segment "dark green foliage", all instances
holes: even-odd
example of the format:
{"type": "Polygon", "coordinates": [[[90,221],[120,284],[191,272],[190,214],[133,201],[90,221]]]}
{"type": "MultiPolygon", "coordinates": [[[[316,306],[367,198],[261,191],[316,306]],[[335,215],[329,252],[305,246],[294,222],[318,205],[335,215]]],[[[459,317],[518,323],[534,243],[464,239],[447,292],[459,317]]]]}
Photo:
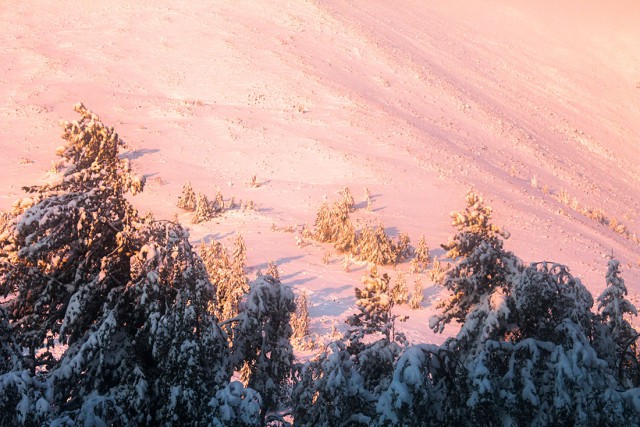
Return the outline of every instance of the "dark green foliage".
{"type": "Polygon", "coordinates": [[[241,306],[237,321],[233,329],[233,351],[232,358],[237,369],[245,363],[247,386],[259,392],[262,399],[262,420],[266,416],[266,412],[274,410],[284,396],[287,382],[290,378],[294,357],[290,340],[292,333],[290,318],[296,309],[293,291],[271,276],[261,276],[251,283],[249,294],[241,306]]]}

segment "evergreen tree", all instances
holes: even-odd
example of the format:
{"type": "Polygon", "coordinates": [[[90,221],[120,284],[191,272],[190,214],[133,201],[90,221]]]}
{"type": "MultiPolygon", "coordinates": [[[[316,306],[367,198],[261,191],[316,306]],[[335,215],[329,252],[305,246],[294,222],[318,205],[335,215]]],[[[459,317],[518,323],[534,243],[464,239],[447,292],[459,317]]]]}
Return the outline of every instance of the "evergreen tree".
{"type": "Polygon", "coordinates": [[[315,359],[304,364],[294,385],[292,392],[293,413],[296,425],[303,427],[328,426],[367,426],[371,425],[375,402],[376,398],[364,387],[364,380],[357,370],[354,356],[347,350],[344,342],[336,341],[329,344],[326,350],[315,359]]]}
{"type": "Polygon", "coordinates": [[[274,261],[270,261],[269,260],[267,269],[265,273],[268,276],[270,276],[277,281],[280,281],[280,275],[278,270],[277,265],[274,261]]]}
{"type": "Polygon", "coordinates": [[[418,268],[416,272],[420,272],[427,268],[431,260],[430,252],[424,236],[421,236],[415,249],[414,255],[414,259],[418,268]]]}
{"type": "Polygon", "coordinates": [[[356,244],[356,236],[355,229],[349,217],[349,210],[344,203],[336,202],[331,208],[326,202],[320,208],[317,214],[313,236],[317,241],[324,242],[333,243],[335,248],[341,252],[348,252],[354,248],[356,244]]]}
{"type": "Polygon", "coordinates": [[[355,204],[353,196],[349,188],[345,187],[342,191],[341,193],[342,197],[342,201],[341,201],[345,208],[348,212],[355,212],[355,204]]]}
{"type": "Polygon", "coordinates": [[[211,204],[208,199],[204,193],[198,193],[196,200],[195,211],[192,219],[192,223],[195,224],[208,221],[215,216],[215,212],[211,204]]]}
{"type": "Polygon", "coordinates": [[[243,271],[246,266],[247,258],[247,251],[245,242],[241,234],[238,234],[233,242],[232,264],[237,271],[243,271]]]}
{"type": "MultiPolygon", "coordinates": [[[[242,268],[244,264],[236,264],[231,261],[224,246],[220,243],[216,241],[212,241],[209,245],[202,243],[200,247],[199,252],[211,282],[215,285],[216,291],[216,298],[213,310],[218,318],[223,321],[233,318],[239,313],[239,305],[241,300],[247,293],[249,289],[249,285],[248,280],[242,268]]],[[[228,333],[232,332],[230,328],[226,328],[228,333]]]]}
{"type": "Polygon", "coordinates": [[[8,320],[9,316],[5,309],[0,305],[0,425],[39,425],[47,419],[49,411],[49,403],[42,397],[46,390],[46,385],[24,368],[21,351],[14,338],[12,329],[8,320]]]}
{"type": "Polygon", "coordinates": [[[375,419],[375,402],[382,392],[389,386],[394,362],[402,349],[394,339],[404,342],[404,337],[399,334],[394,337],[393,324],[396,316],[391,315],[392,300],[389,294],[389,278],[386,274],[380,277],[374,272],[363,278],[363,289],[356,288],[356,295],[358,312],[347,319],[350,329],[342,339],[332,342],[325,351],[316,358],[303,366],[292,392],[293,411],[296,423],[302,426],[371,425],[375,419]]]}
{"type": "Polygon", "coordinates": [[[443,425],[465,425],[467,421],[454,407],[459,403],[463,404],[452,390],[456,390],[452,383],[457,380],[454,368],[455,364],[451,359],[446,349],[431,344],[419,344],[407,347],[395,363],[392,379],[389,386],[379,398],[376,405],[376,420],[374,425],[381,426],[420,426],[443,425]]]}
{"type": "Polygon", "coordinates": [[[395,264],[398,258],[394,244],[392,240],[386,233],[381,223],[374,227],[368,225],[364,226],[360,232],[357,239],[357,246],[356,250],[358,259],[371,262],[380,265],[395,264]]]}
{"type": "Polygon", "coordinates": [[[215,214],[222,212],[225,208],[225,204],[221,191],[218,189],[216,192],[215,198],[213,203],[212,204],[212,208],[215,214]]]}
{"type": "Polygon", "coordinates": [[[22,360],[20,348],[15,341],[12,330],[8,320],[9,316],[5,309],[0,304],[0,375],[12,371],[22,369],[22,360]]]}
{"type": "Polygon", "coordinates": [[[380,333],[390,342],[395,339],[392,335],[394,329],[393,324],[396,317],[391,314],[391,310],[394,304],[393,299],[390,294],[389,284],[390,278],[385,272],[381,277],[376,274],[372,274],[362,277],[363,289],[355,288],[356,304],[359,312],[349,317],[346,321],[350,326],[354,327],[352,337],[358,340],[369,334],[380,333]],[[357,337],[355,333],[357,330],[357,337]]]}
{"type": "Polygon", "coordinates": [[[467,195],[467,207],[463,212],[452,212],[453,224],[458,231],[443,248],[448,251],[447,256],[457,261],[457,265],[445,274],[442,285],[450,291],[452,295],[450,299],[441,302],[438,307],[442,309],[442,314],[430,318],[430,325],[434,331],[441,332],[446,324],[453,320],[464,323],[458,341],[460,345],[478,346],[484,340],[502,335],[509,322],[506,318],[510,311],[507,304],[510,300],[504,297],[510,293],[513,282],[521,269],[519,260],[510,252],[504,251],[501,237],[508,237],[507,233],[491,223],[491,208],[485,205],[481,197],[470,191],[467,195]]]}
{"type": "Polygon", "coordinates": [[[396,255],[396,259],[393,264],[396,264],[401,261],[407,259],[412,255],[413,249],[410,244],[410,240],[409,235],[403,232],[400,232],[397,237],[397,241],[394,244],[394,251],[396,255]]]}
{"type": "Polygon", "coordinates": [[[85,403],[90,399],[108,401],[118,409],[114,414],[123,413],[129,423],[141,425],[170,425],[178,421],[188,423],[203,419],[210,410],[207,405],[210,399],[231,374],[226,337],[217,325],[217,320],[209,311],[209,303],[215,300],[215,291],[208,279],[203,265],[190,246],[187,233],[179,225],[154,221],[149,217],[134,228],[125,232],[133,247],[138,249],[132,256],[129,280],[109,293],[104,304],[101,317],[94,328],[66,351],[60,362],[51,372],[56,402],[64,402],[64,412],[78,418],[96,415],[86,411],[85,403]]]}
{"type": "Polygon", "coordinates": [[[290,318],[296,308],[292,290],[270,276],[261,276],[252,282],[247,299],[242,305],[239,315],[235,318],[233,349],[232,357],[236,368],[240,368],[243,364],[247,364],[248,376],[248,386],[260,394],[263,404],[260,420],[264,421],[267,412],[275,409],[284,395],[286,385],[291,373],[294,357],[290,340],[292,333],[290,318]]]}
{"type": "Polygon", "coordinates": [[[638,334],[625,317],[630,315],[637,316],[636,307],[626,298],[627,290],[624,281],[620,276],[620,265],[618,260],[613,259],[608,262],[608,270],[606,276],[606,282],[607,286],[597,300],[599,313],[601,322],[605,325],[612,340],[612,345],[601,345],[601,350],[609,361],[621,371],[625,369],[626,373],[636,372],[632,380],[636,386],[640,385],[640,369],[636,354],[636,341],[638,334]]]}
{"type": "Polygon", "coordinates": [[[12,355],[11,370],[0,375],[0,413],[9,424],[160,425],[200,423],[213,409],[207,405],[218,389],[227,382],[231,374],[226,337],[209,309],[215,302],[215,290],[209,281],[202,263],[192,250],[186,231],[176,224],[139,216],[126,199],[125,193],[141,191],[142,182],[131,174],[129,164],[118,155],[124,144],[113,130],[104,126],[96,116],[79,104],[76,109],[83,116],[79,122],[63,123],[66,145],[58,152],[68,164],[63,177],[55,183],[27,189],[35,195],[30,202],[19,204],[1,235],[0,278],[3,294],[14,293],[15,297],[7,302],[9,324],[17,345],[29,347],[32,362],[27,370],[12,355]],[[44,350],[53,345],[54,335],[69,346],[59,360],[44,350]]]}
{"type": "Polygon", "coordinates": [[[579,327],[585,336],[591,336],[593,316],[591,309],[593,305],[593,299],[590,293],[578,278],[571,275],[567,267],[563,265],[543,262],[544,263],[533,263],[522,272],[513,288],[514,312],[517,316],[517,329],[511,330],[516,339],[534,338],[544,340],[551,340],[558,325],[564,321],[568,320],[579,327]]]}
{"type": "Polygon", "coordinates": [[[224,388],[217,392],[215,398],[212,399],[210,405],[214,409],[210,425],[213,427],[226,427],[230,426],[243,427],[258,427],[262,426],[261,417],[262,399],[259,393],[250,388],[245,388],[239,381],[233,381],[224,388]]]}
{"type": "Polygon", "coordinates": [[[359,311],[347,318],[346,323],[351,327],[345,337],[348,344],[347,350],[353,355],[359,373],[363,378],[365,388],[377,396],[385,388],[390,378],[393,367],[393,363],[401,351],[400,345],[404,345],[406,341],[404,334],[395,333],[395,320],[407,320],[391,313],[394,303],[390,295],[389,282],[389,277],[386,273],[379,277],[376,272],[362,278],[363,288],[355,288],[356,300],[356,305],[359,311]]]}
{"type": "Polygon", "coordinates": [[[396,304],[402,304],[407,303],[408,295],[408,291],[406,283],[406,279],[404,273],[400,272],[397,276],[393,286],[391,289],[390,295],[395,305],[396,304]]]}
{"type": "Polygon", "coordinates": [[[292,330],[292,341],[295,347],[306,349],[312,346],[308,341],[309,335],[309,324],[310,322],[308,308],[308,296],[306,291],[302,291],[295,299],[296,309],[291,315],[290,322],[292,330]]]}
{"type": "Polygon", "coordinates": [[[51,337],[58,335],[61,342],[71,345],[88,331],[97,321],[103,301],[111,290],[126,281],[129,260],[126,256],[127,246],[121,231],[130,225],[137,213],[124,196],[128,193],[135,194],[142,190],[143,181],[132,174],[128,161],[119,157],[120,151],[125,145],[112,128],[105,127],[98,117],[79,103],[74,109],[83,116],[80,121],[62,122],[63,136],[67,143],[56,152],[65,163],[66,169],[61,179],[53,183],[26,188],[34,196],[10,222],[9,230],[0,236],[0,281],[4,294],[15,293],[16,297],[9,302],[10,320],[16,327],[15,337],[20,345],[29,349],[33,363],[31,368],[34,373],[36,366],[51,362],[49,357],[35,357],[35,349],[53,345],[51,337]]]}
{"type": "Polygon", "coordinates": [[[189,181],[186,181],[183,186],[181,195],[177,203],[177,207],[189,211],[195,211],[196,207],[196,195],[189,181]]]}
{"type": "Polygon", "coordinates": [[[423,291],[423,286],[422,281],[418,276],[414,282],[414,287],[409,303],[410,308],[414,310],[420,308],[424,298],[423,291]]]}

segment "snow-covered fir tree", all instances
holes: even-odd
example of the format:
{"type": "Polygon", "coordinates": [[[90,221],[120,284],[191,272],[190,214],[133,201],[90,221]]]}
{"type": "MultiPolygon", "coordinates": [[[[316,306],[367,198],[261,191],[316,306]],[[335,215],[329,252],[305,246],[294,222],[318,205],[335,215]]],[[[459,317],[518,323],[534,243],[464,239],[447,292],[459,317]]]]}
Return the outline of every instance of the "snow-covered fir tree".
{"type": "Polygon", "coordinates": [[[454,409],[457,404],[464,406],[459,397],[451,392],[456,389],[455,384],[460,380],[453,375],[455,362],[451,360],[450,353],[446,349],[432,344],[409,345],[395,362],[391,381],[388,387],[377,400],[376,407],[376,416],[374,426],[420,426],[443,425],[466,425],[464,415],[454,409]]]}
{"type": "Polygon", "coordinates": [[[261,427],[263,424],[261,416],[261,410],[263,406],[262,399],[259,393],[250,388],[246,388],[240,381],[233,381],[216,393],[215,398],[211,399],[210,406],[214,409],[212,414],[210,423],[211,427],[227,427],[231,426],[242,427],[261,427]]]}
{"type": "Polygon", "coordinates": [[[357,241],[356,255],[358,259],[371,262],[380,265],[395,264],[398,258],[393,240],[387,235],[382,224],[378,222],[377,226],[365,225],[358,234],[357,241]]]}
{"type": "Polygon", "coordinates": [[[399,232],[395,243],[396,263],[397,263],[405,259],[407,259],[411,256],[413,252],[413,248],[410,244],[410,239],[408,234],[403,232],[399,232]]]}
{"type": "Polygon", "coordinates": [[[225,204],[221,191],[218,189],[216,192],[214,200],[212,203],[212,208],[214,212],[215,213],[219,213],[225,210],[225,204]]]}
{"type": "Polygon", "coordinates": [[[446,273],[441,284],[452,293],[450,299],[441,301],[438,306],[441,310],[441,314],[434,316],[430,319],[430,326],[437,332],[441,332],[446,324],[453,320],[466,323],[458,337],[460,344],[476,346],[482,341],[488,339],[494,334],[500,334],[501,328],[507,327],[504,316],[508,311],[507,307],[503,304],[513,282],[521,269],[520,262],[512,253],[504,250],[501,237],[507,238],[509,234],[491,223],[491,208],[485,205],[481,197],[470,191],[466,197],[467,205],[465,211],[452,212],[453,224],[459,231],[443,247],[447,251],[447,255],[458,263],[446,273]]]}
{"type": "Polygon", "coordinates": [[[280,281],[280,274],[278,270],[277,265],[274,261],[269,261],[268,264],[266,272],[265,270],[265,275],[270,276],[277,281],[280,281]]]}
{"type": "Polygon", "coordinates": [[[21,349],[14,339],[12,328],[8,320],[9,316],[5,309],[0,305],[0,425],[6,426],[21,425],[39,425],[45,423],[48,417],[49,409],[49,404],[43,396],[46,392],[46,384],[41,378],[37,378],[24,366],[21,349]]]}
{"type": "Polygon", "coordinates": [[[296,423],[302,426],[328,425],[371,425],[375,419],[375,404],[379,395],[388,387],[393,369],[393,363],[402,350],[399,343],[404,343],[404,336],[399,334],[395,336],[393,323],[396,317],[391,314],[393,301],[389,294],[389,278],[386,274],[379,278],[375,272],[363,278],[363,288],[356,290],[358,312],[346,319],[350,329],[342,338],[329,344],[326,350],[315,359],[307,363],[302,367],[292,392],[293,411],[296,423]]]}
{"type": "Polygon", "coordinates": [[[544,340],[550,340],[557,326],[564,321],[570,321],[580,327],[586,336],[590,336],[594,317],[591,311],[594,302],[591,294],[580,280],[572,275],[567,267],[560,264],[542,262],[533,263],[520,274],[511,292],[514,305],[512,309],[517,316],[517,329],[511,330],[515,338],[519,339],[534,338],[544,340]]]}
{"type": "Polygon", "coordinates": [[[373,419],[376,397],[364,387],[364,378],[358,373],[355,358],[346,348],[346,344],[339,340],[329,344],[326,350],[317,357],[303,365],[292,390],[292,399],[293,413],[296,425],[303,427],[328,426],[370,426],[373,419]]]}
{"type": "Polygon", "coordinates": [[[232,261],[232,265],[239,271],[244,271],[245,266],[247,261],[247,250],[246,245],[244,239],[241,234],[237,234],[233,242],[232,256],[231,257],[232,261]]]}
{"type": "Polygon", "coordinates": [[[517,275],[505,290],[497,290],[469,313],[456,339],[448,343],[455,349],[456,357],[464,367],[464,382],[456,392],[465,396],[469,411],[466,415],[471,422],[502,423],[506,420],[517,425],[522,423],[587,425],[589,419],[603,419],[605,415],[593,417],[602,410],[601,399],[615,382],[605,361],[599,359],[588,338],[591,326],[593,298],[578,279],[570,275],[566,267],[549,263],[534,263],[517,275]],[[548,378],[554,378],[553,385],[549,384],[548,378]]]}
{"type": "Polygon", "coordinates": [[[234,323],[232,357],[236,370],[245,364],[247,372],[247,386],[255,390],[260,394],[262,401],[261,421],[265,419],[267,412],[275,410],[285,394],[286,385],[290,377],[294,358],[293,349],[290,341],[292,333],[290,318],[296,309],[294,295],[290,287],[282,284],[271,276],[262,275],[251,282],[249,294],[241,306],[240,312],[233,321],[234,323]]]}
{"type": "Polygon", "coordinates": [[[295,348],[306,349],[313,346],[309,341],[309,327],[310,321],[308,307],[309,305],[307,292],[303,290],[295,299],[296,309],[291,315],[290,322],[292,329],[292,335],[291,339],[295,348]]]}
{"type": "Polygon", "coordinates": [[[424,235],[422,235],[418,241],[417,245],[414,251],[414,260],[415,262],[411,265],[414,265],[414,272],[420,272],[424,271],[431,262],[431,258],[429,248],[426,242],[424,235]]]}
{"type": "Polygon", "coordinates": [[[395,305],[396,304],[402,304],[407,303],[408,295],[408,291],[407,287],[405,273],[399,272],[390,291],[390,295],[395,305]]]}
{"type": "Polygon", "coordinates": [[[409,305],[411,309],[417,309],[421,307],[424,298],[423,291],[423,284],[421,278],[417,277],[414,282],[413,293],[412,291],[411,297],[409,301],[409,305]]]}
{"type": "Polygon", "coordinates": [[[629,380],[636,386],[640,386],[640,369],[638,365],[636,341],[639,334],[627,320],[629,316],[637,316],[637,308],[626,298],[627,290],[624,280],[620,275],[620,264],[618,260],[612,258],[608,263],[608,270],[606,274],[606,287],[602,293],[597,299],[600,319],[607,331],[612,342],[604,342],[599,349],[612,364],[618,367],[620,372],[624,371],[629,380]]]}
{"type": "Polygon", "coordinates": [[[195,224],[208,221],[212,219],[215,215],[215,212],[210,202],[204,193],[201,192],[197,194],[194,214],[192,218],[192,223],[195,224]]]}
{"type": "Polygon", "coordinates": [[[344,206],[348,212],[354,212],[355,210],[355,204],[353,196],[349,188],[347,187],[346,187],[341,191],[342,199],[341,201],[344,206]]]}
{"type": "Polygon", "coordinates": [[[367,275],[362,278],[363,287],[355,289],[357,313],[350,316],[346,321],[351,327],[356,327],[361,338],[365,335],[376,333],[381,333],[386,339],[390,341],[394,339],[392,335],[395,317],[390,313],[394,303],[389,287],[390,277],[385,273],[381,276],[374,274],[367,275]]]}
{"type": "Polygon", "coordinates": [[[189,211],[195,211],[196,207],[196,195],[194,191],[190,182],[186,181],[183,186],[182,191],[177,203],[177,207],[189,211]]]}
{"type": "MultiPolygon", "coordinates": [[[[191,247],[186,231],[174,223],[154,221],[150,216],[134,227],[123,231],[133,250],[127,281],[114,288],[106,297],[100,317],[92,329],[66,351],[59,364],[51,372],[55,402],[63,402],[64,413],[75,419],[96,418],[95,403],[111,405],[119,418],[136,425],[171,425],[177,422],[192,423],[204,419],[210,413],[209,400],[231,375],[226,337],[217,324],[217,319],[209,310],[210,302],[215,300],[215,290],[209,281],[204,266],[191,247]]],[[[102,420],[108,424],[116,420],[102,420]]]]}
{"type": "MultiPolygon", "coordinates": [[[[230,260],[226,249],[221,243],[214,240],[208,244],[202,243],[199,249],[199,253],[202,259],[209,277],[216,289],[216,297],[213,310],[220,321],[224,321],[234,317],[239,313],[239,305],[241,300],[247,293],[249,289],[249,283],[243,269],[243,264],[235,264],[230,260]]],[[[227,327],[227,333],[232,331],[227,327]]]]}
{"type": "Polygon", "coordinates": [[[314,228],[313,237],[320,242],[332,243],[337,250],[341,252],[349,252],[356,246],[356,234],[355,229],[349,217],[349,210],[343,203],[337,202],[330,207],[326,202],[321,206],[317,214],[314,228]]]}
{"type": "Polygon", "coordinates": [[[15,293],[15,297],[9,303],[10,321],[16,326],[15,337],[19,344],[30,351],[32,373],[41,364],[49,361],[35,355],[35,349],[53,345],[51,337],[58,336],[60,341],[71,345],[90,329],[96,322],[105,298],[111,290],[126,280],[128,261],[122,230],[129,226],[137,213],[125,197],[126,193],[135,194],[142,190],[143,180],[133,175],[128,161],[119,157],[120,151],[125,145],[113,129],[103,125],[98,117],[79,103],[74,109],[81,115],[80,121],[62,122],[63,136],[67,143],[57,151],[66,168],[62,177],[54,182],[25,189],[33,195],[10,221],[9,229],[0,236],[0,284],[3,294],[15,293]],[[77,309],[82,304],[85,310],[77,309]]]}
{"type": "Polygon", "coordinates": [[[8,320],[9,317],[7,311],[0,304],[0,375],[12,371],[22,369],[22,363],[21,350],[14,338],[12,329],[8,320]]]}

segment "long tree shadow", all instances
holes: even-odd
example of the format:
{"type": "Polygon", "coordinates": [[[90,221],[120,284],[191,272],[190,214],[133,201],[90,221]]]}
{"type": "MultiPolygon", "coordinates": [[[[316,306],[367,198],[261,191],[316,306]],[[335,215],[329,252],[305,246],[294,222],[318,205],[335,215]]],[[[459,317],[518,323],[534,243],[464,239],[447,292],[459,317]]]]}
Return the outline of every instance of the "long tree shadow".
{"type": "Polygon", "coordinates": [[[337,295],[347,290],[353,290],[353,285],[345,285],[340,287],[333,287],[325,288],[319,291],[313,293],[314,304],[309,309],[310,315],[313,317],[330,316],[340,316],[350,308],[355,307],[355,296],[353,293],[347,297],[337,295]]]}
{"type": "Polygon", "coordinates": [[[194,246],[196,246],[202,243],[208,244],[212,242],[210,241],[217,240],[221,240],[226,238],[234,234],[234,231],[224,233],[208,234],[204,236],[200,239],[196,240],[193,241],[194,246]]]}
{"type": "MultiPolygon", "coordinates": [[[[279,266],[299,259],[304,257],[306,255],[295,255],[297,256],[285,257],[281,258],[275,261],[276,266],[279,266]]],[[[257,264],[253,266],[249,266],[246,268],[250,271],[261,270],[268,268],[268,262],[262,262],[264,263],[257,264]]]]}
{"type": "Polygon", "coordinates": [[[135,150],[121,154],[119,157],[123,159],[135,160],[145,155],[150,154],[156,153],[160,151],[159,149],[135,149],[135,150]]]}

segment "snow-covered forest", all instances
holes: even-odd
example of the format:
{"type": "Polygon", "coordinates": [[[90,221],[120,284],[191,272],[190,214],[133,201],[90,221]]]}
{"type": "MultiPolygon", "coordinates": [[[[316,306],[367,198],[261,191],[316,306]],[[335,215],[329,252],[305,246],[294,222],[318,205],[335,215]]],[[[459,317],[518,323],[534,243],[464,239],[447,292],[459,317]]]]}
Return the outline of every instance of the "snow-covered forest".
{"type": "MultiPolygon", "coordinates": [[[[348,214],[356,209],[348,189],[334,206],[322,205],[309,236],[373,262],[356,291],[356,312],[346,319],[347,331],[322,347],[318,355],[304,362],[295,360],[292,335],[302,344],[308,335],[307,302],[282,283],[275,263],[251,281],[245,273],[246,245],[239,237],[230,256],[218,241],[194,249],[182,224],[138,212],[126,196],[143,192],[145,181],[132,172],[130,161],[121,155],[125,145],[113,128],[105,126],[97,115],[78,103],[79,120],[62,122],[65,145],[57,149],[59,177],[45,184],[24,188],[31,196],[17,200],[10,211],[2,213],[0,225],[0,290],[5,300],[0,307],[1,358],[0,373],[0,424],[5,425],[120,425],[305,426],[364,425],[616,425],[640,423],[640,369],[637,341],[639,335],[627,318],[636,314],[616,259],[609,260],[605,290],[596,300],[567,266],[546,262],[525,263],[502,245],[509,234],[492,222],[492,209],[473,191],[468,192],[464,209],[451,213],[455,234],[442,246],[452,263],[435,280],[449,292],[427,326],[440,333],[450,321],[460,322],[460,331],[441,345],[409,342],[394,326],[405,319],[393,313],[394,304],[407,302],[406,284],[390,284],[390,277],[375,267],[409,258],[425,263],[423,248],[412,248],[407,237],[393,242],[379,225],[376,231],[365,226],[357,234],[348,214]]],[[[210,202],[186,184],[177,205],[193,212],[194,222],[207,221],[225,206],[218,200],[210,202]]]]}
{"type": "Polygon", "coordinates": [[[24,0],[0,5],[0,425],[550,425],[638,425],[638,349],[640,277],[640,5],[636,0],[527,1],[405,0],[402,5],[386,0],[194,0],[190,2],[118,0],[100,3],[24,0]]]}

